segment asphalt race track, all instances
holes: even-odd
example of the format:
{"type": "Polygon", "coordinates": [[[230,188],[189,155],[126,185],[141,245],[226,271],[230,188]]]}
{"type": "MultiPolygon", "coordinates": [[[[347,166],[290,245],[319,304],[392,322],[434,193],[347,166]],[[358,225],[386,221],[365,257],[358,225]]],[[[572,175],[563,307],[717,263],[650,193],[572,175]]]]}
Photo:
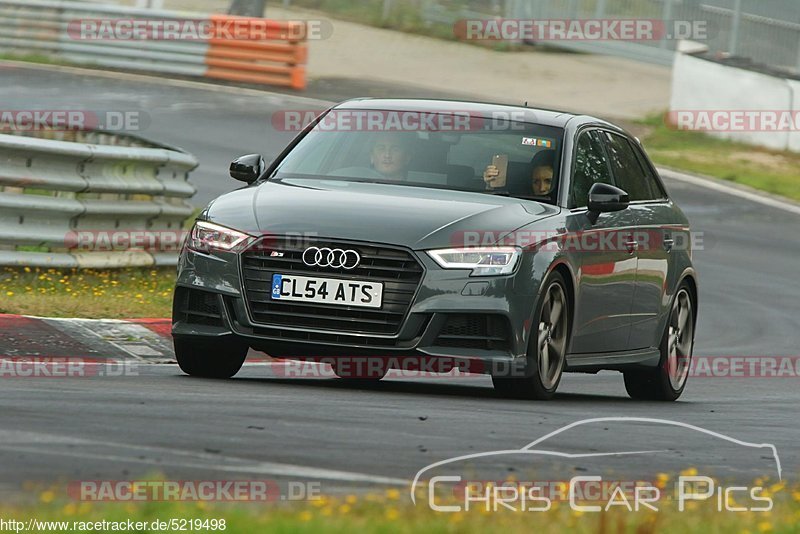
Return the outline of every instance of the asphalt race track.
{"type": "MultiPolygon", "coordinates": [[[[521,447],[572,422],[599,417],[633,417],[670,420],[693,425],[746,442],[776,445],[785,478],[795,482],[800,474],[800,444],[798,375],[781,377],[691,377],[683,398],[675,404],[629,401],[620,374],[565,375],[555,401],[525,402],[498,398],[487,377],[395,378],[374,385],[331,379],[293,379],[277,377],[263,365],[246,366],[234,381],[214,381],[184,377],[174,365],[142,365],[135,376],[108,378],[10,379],[0,382],[0,435],[0,498],[16,495],[26,480],[132,479],[157,472],[178,480],[269,477],[276,480],[320,480],[323,491],[402,484],[430,463],[459,455],[521,447]]],[[[800,355],[800,282],[800,215],[683,182],[667,180],[668,189],[692,221],[694,231],[703,232],[705,247],[694,256],[700,276],[700,309],[695,356],[779,357],[800,355]]],[[[271,129],[270,114],[281,109],[308,109],[315,103],[285,95],[262,96],[8,67],[0,69],[0,93],[4,108],[74,108],[94,110],[143,109],[152,119],[142,136],[183,147],[199,157],[202,165],[193,175],[200,204],[237,185],[227,177],[227,163],[235,156],[252,151],[272,155],[294,134],[271,129]]],[[[559,435],[553,449],[568,452],[661,451],[632,457],[616,468],[628,476],[643,476],[689,465],[749,480],[764,475],[776,476],[770,452],[727,442],[688,428],[644,421],[611,421],[586,424],[559,435]]],[[[586,470],[591,461],[571,458],[533,467],[561,472],[562,479],[586,470]]],[[[497,478],[524,467],[504,460],[482,467],[497,478]]]]}

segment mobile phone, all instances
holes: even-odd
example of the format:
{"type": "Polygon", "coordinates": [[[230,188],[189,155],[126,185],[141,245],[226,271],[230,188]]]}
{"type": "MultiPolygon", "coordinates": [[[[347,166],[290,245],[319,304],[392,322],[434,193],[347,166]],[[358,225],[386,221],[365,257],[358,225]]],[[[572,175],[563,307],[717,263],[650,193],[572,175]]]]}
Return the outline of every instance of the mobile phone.
{"type": "Polygon", "coordinates": [[[498,176],[492,181],[491,186],[494,188],[500,188],[505,187],[507,180],[508,156],[507,154],[497,154],[493,156],[492,163],[498,170],[498,176]]]}

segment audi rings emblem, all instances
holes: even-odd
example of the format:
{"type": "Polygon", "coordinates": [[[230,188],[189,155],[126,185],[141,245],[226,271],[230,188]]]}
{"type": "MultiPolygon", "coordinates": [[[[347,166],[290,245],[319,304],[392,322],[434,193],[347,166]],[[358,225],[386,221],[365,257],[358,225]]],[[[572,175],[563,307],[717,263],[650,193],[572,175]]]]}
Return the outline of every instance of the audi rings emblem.
{"type": "Polygon", "coordinates": [[[359,265],[361,257],[357,251],[353,250],[333,249],[329,248],[309,247],[303,252],[302,259],[307,266],[312,266],[338,268],[349,270],[353,269],[359,265]]]}

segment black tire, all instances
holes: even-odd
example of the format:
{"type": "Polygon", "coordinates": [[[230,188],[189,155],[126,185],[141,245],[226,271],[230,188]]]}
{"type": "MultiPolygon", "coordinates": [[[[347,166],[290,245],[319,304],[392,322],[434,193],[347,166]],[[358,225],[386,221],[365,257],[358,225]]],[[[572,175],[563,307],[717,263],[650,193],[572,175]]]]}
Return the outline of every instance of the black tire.
{"type": "Polygon", "coordinates": [[[688,379],[694,342],[695,305],[689,285],[684,282],[677,290],[670,308],[670,312],[660,344],[661,355],[658,366],[651,369],[630,371],[623,372],[626,392],[633,399],[671,402],[676,400],[682,395],[688,379]],[[680,309],[688,303],[686,320],[682,320],[680,309]],[[676,353],[671,355],[671,348],[676,348],[676,353]]]}
{"type": "Polygon", "coordinates": [[[233,377],[241,368],[245,360],[249,347],[244,343],[238,340],[212,338],[208,339],[193,339],[177,338],[173,342],[177,361],[181,370],[188,375],[207,378],[225,379],[233,377]]]}
{"type": "Polygon", "coordinates": [[[564,280],[560,273],[553,271],[543,284],[544,289],[536,305],[527,354],[525,377],[492,376],[493,386],[503,396],[535,400],[548,400],[552,399],[560,383],[566,359],[566,355],[570,340],[572,319],[569,298],[564,280]],[[554,294],[559,294],[561,310],[558,319],[553,323],[543,322],[543,311],[548,317],[552,317],[554,294]],[[550,350],[555,351],[556,345],[559,349],[558,361],[550,366],[550,350]],[[542,358],[543,350],[547,350],[547,363],[542,358]],[[540,340],[543,335],[547,336],[542,348],[540,340]],[[544,368],[546,377],[541,376],[544,368]],[[546,305],[551,306],[548,312],[546,305]],[[541,324],[546,328],[543,332],[541,324]]]}
{"type": "Polygon", "coordinates": [[[333,371],[340,379],[369,381],[377,382],[384,378],[388,372],[386,362],[380,358],[372,359],[355,357],[357,358],[349,358],[339,361],[331,365],[333,371]]]}

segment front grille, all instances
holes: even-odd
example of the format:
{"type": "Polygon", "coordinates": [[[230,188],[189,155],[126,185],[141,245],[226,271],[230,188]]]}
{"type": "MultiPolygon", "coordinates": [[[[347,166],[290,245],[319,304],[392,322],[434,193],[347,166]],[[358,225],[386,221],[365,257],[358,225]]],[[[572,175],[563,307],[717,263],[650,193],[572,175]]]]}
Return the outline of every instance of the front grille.
{"type": "Polygon", "coordinates": [[[175,303],[175,316],[180,317],[188,323],[212,326],[223,326],[222,316],[219,304],[219,298],[216,294],[204,291],[182,287],[176,288],[175,303]]]}
{"type": "Polygon", "coordinates": [[[509,349],[510,333],[508,320],[503,316],[495,314],[449,314],[434,344],[438,346],[461,348],[489,350],[505,350],[509,349]]]}
{"type": "Polygon", "coordinates": [[[242,255],[242,272],[247,304],[253,320],[256,324],[330,330],[335,332],[389,335],[397,334],[407,313],[422,277],[423,269],[411,253],[401,248],[334,241],[316,241],[312,244],[292,242],[297,240],[279,238],[259,241],[242,255]],[[271,299],[271,283],[273,274],[289,274],[380,282],[384,285],[382,307],[378,309],[313,303],[290,302],[271,299]],[[307,266],[302,260],[302,255],[306,248],[312,246],[356,250],[362,258],[359,266],[353,269],[307,266]],[[270,256],[273,251],[283,253],[282,257],[270,256]]]}

